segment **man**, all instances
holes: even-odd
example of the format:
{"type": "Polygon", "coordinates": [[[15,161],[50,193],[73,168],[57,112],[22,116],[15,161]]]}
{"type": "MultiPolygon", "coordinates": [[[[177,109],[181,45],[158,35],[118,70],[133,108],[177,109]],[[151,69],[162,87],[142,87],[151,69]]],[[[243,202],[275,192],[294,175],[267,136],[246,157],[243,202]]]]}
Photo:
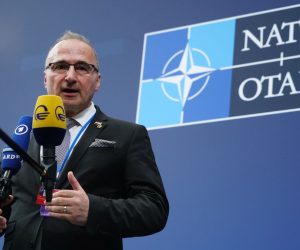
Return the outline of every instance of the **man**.
{"type": "MultiPolygon", "coordinates": [[[[44,75],[44,84],[48,94],[60,96],[63,101],[67,117],[75,120],[77,125],[70,129],[72,152],[65,164],[58,164],[58,179],[55,187],[60,190],[53,194],[52,202],[47,204],[46,208],[49,212],[49,217],[42,217],[39,212],[40,206],[35,203],[40,184],[40,179],[37,173],[25,164],[14,178],[14,184],[12,192],[14,199],[11,209],[9,219],[5,233],[5,242],[4,249],[18,250],[37,249],[73,250],[80,249],[106,249],[122,249],[122,238],[126,237],[148,235],[162,230],[166,223],[168,215],[168,203],[160,176],[155,161],[147,131],[143,126],[111,118],[102,113],[99,108],[92,103],[93,94],[99,89],[101,76],[99,72],[99,64],[95,51],[86,38],[78,34],[67,31],[50,50],[46,59],[44,75]]],[[[29,147],[28,152],[36,161],[40,161],[40,147],[32,137],[29,147]]],[[[5,228],[5,220],[0,219],[0,228],[5,228]]]]}

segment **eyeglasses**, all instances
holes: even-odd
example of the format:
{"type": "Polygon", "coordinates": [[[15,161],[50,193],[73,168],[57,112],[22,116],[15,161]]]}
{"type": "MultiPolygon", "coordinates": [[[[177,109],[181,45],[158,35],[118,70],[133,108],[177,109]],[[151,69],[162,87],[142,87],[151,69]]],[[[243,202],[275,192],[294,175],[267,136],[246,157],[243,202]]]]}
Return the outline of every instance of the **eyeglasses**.
{"type": "Polygon", "coordinates": [[[70,66],[74,66],[75,72],[80,75],[86,75],[91,73],[95,71],[98,72],[98,69],[93,64],[89,64],[85,62],[78,62],[74,64],[70,64],[64,61],[59,61],[57,62],[49,63],[46,69],[50,69],[54,72],[60,74],[65,74],[69,71],[70,67],[70,66]]]}

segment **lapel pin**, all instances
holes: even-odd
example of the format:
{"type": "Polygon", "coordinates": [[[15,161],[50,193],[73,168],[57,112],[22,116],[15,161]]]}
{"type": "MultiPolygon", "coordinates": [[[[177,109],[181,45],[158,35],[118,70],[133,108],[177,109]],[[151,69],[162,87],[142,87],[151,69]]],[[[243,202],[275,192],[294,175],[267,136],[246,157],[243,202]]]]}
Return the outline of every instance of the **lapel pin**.
{"type": "Polygon", "coordinates": [[[100,122],[96,121],[94,124],[98,129],[102,127],[102,122],[100,122]]]}

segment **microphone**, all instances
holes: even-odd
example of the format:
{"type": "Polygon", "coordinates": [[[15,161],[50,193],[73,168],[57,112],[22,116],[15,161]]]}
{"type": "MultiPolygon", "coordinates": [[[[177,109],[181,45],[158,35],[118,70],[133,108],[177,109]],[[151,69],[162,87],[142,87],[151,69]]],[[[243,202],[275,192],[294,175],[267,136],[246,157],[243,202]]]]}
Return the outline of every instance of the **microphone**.
{"type": "Polygon", "coordinates": [[[44,187],[46,195],[46,201],[49,202],[52,200],[52,191],[54,187],[56,179],[57,167],[57,163],[55,157],[55,147],[61,144],[64,138],[66,131],[66,118],[65,111],[62,100],[59,96],[51,95],[43,95],[38,97],[35,107],[34,111],[32,127],[34,136],[36,140],[42,147],[42,165],[46,171],[46,175],[42,177],[42,180],[44,187]]]}
{"type": "MultiPolygon", "coordinates": [[[[11,188],[11,177],[17,173],[21,167],[21,163],[22,159],[20,155],[15,151],[11,148],[8,147],[3,149],[2,154],[2,167],[3,171],[0,180],[0,202],[3,202],[8,196],[10,192],[11,188]]],[[[19,121],[17,126],[12,136],[12,140],[17,144],[25,151],[27,151],[29,145],[30,135],[32,128],[32,116],[22,116],[19,121]]]]}

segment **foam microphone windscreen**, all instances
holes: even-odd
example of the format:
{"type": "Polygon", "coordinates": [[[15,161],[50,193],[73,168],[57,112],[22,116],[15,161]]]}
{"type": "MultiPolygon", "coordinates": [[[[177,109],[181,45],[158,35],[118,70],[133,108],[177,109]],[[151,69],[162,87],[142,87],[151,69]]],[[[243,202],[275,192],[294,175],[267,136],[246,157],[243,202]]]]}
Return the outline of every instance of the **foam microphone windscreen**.
{"type": "Polygon", "coordinates": [[[61,144],[65,135],[66,129],[66,118],[65,111],[61,97],[53,95],[43,95],[38,97],[35,107],[34,112],[32,128],[33,126],[33,133],[38,144],[45,146],[57,146],[61,144]]]}
{"type": "MultiPolygon", "coordinates": [[[[30,116],[22,116],[19,121],[17,126],[12,136],[12,140],[18,144],[24,151],[27,151],[29,143],[31,131],[32,129],[32,117],[30,116]]],[[[14,174],[20,169],[21,165],[21,157],[12,149],[8,147],[4,149],[3,148],[2,157],[2,166],[3,170],[10,170],[14,174]]]]}

